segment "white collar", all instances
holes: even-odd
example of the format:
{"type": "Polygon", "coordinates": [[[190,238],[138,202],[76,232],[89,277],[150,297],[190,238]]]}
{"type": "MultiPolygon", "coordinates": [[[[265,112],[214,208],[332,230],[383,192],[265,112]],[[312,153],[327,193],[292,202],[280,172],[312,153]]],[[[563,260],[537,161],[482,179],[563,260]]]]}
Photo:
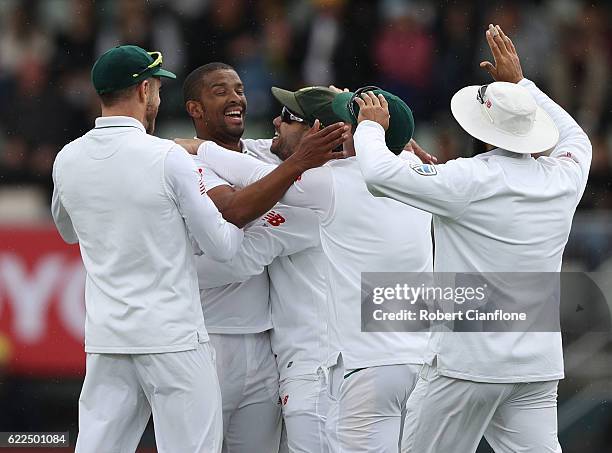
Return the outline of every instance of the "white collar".
{"type": "Polygon", "coordinates": [[[476,158],[484,158],[490,156],[502,156],[514,158],[519,159],[528,159],[532,157],[531,154],[517,153],[505,150],[501,148],[495,148],[490,151],[483,153],[477,155],[476,158]]]}
{"type": "Polygon", "coordinates": [[[96,118],[95,123],[95,129],[102,129],[118,127],[134,127],[146,133],[145,128],[141,122],[135,118],[126,116],[107,116],[105,117],[100,117],[96,118]]]}

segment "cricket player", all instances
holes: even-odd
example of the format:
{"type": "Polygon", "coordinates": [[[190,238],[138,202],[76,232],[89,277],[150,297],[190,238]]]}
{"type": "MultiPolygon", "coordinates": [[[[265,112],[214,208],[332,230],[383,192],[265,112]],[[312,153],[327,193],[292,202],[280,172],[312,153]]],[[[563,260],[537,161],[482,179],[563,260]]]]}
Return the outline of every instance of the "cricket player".
{"type": "MultiPolygon", "coordinates": [[[[587,136],[574,120],[529,80],[524,78],[514,45],[498,26],[491,25],[485,35],[496,63],[480,63],[497,81],[488,85],[464,87],[451,100],[451,110],[459,124],[473,137],[489,145],[490,151],[472,158],[454,160],[438,166],[410,166],[396,158],[385,146],[384,135],[388,114],[385,100],[369,95],[358,101],[360,109],[355,145],[361,170],[371,192],[433,213],[436,243],[435,270],[441,272],[530,272],[534,273],[559,272],[575,209],[585,189],[591,160],[591,145],[587,136]],[[552,149],[550,156],[534,158],[530,155],[552,149]]],[[[557,437],[557,384],[564,374],[560,332],[447,332],[433,334],[426,363],[409,401],[402,447],[402,452],[474,453],[483,435],[496,452],[562,452],[557,437]]]]}
{"type": "Polygon", "coordinates": [[[325,296],[326,281],[324,270],[328,262],[320,246],[318,218],[309,210],[277,204],[271,211],[245,229],[245,238],[236,256],[228,263],[220,263],[205,256],[199,257],[198,268],[201,289],[243,281],[266,272],[270,279],[270,302],[273,328],[270,332],[272,348],[280,376],[280,387],[275,396],[280,397],[287,434],[287,447],[290,452],[327,452],[327,443],[325,435],[325,423],[327,412],[327,391],[325,377],[325,368],[327,349],[327,306],[325,296]]]}
{"type": "MultiPolygon", "coordinates": [[[[281,408],[279,402],[279,374],[270,342],[270,330],[274,326],[270,306],[269,278],[265,266],[257,267],[258,272],[248,274],[248,278],[236,280],[239,258],[234,265],[219,267],[208,262],[207,258],[201,258],[199,268],[201,299],[209,333],[217,354],[217,367],[223,400],[224,430],[224,452],[265,452],[278,451],[281,431],[281,408]],[[211,278],[215,274],[225,275],[222,279],[211,278]],[[214,272],[209,267],[218,267],[214,272]]],[[[245,153],[267,162],[280,163],[279,159],[270,152],[271,140],[256,140],[242,139],[247,103],[242,82],[232,66],[221,63],[211,63],[194,70],[186,79],[184,85],[186,108],[193,121],[198,137],[225,147],[232,153],[245,153]]],[[[205,167],[201,169],[205,189],[225,217],[241,225],[264,213],[275,205],[276,200],[262,198],[262,192],[256,186],[248,190],[236,190],[205,167]]],[[[306,216],[309,212],[289,216],[292,220],[289,232],[299,237],[286,239],[298,242],[310,223],[299,224],[297,219],[306,216]],[[294,231],[295,226],[301,226],[300,230],[294,231]]],[[[257,226],[274,224],[278,211],[261,218],[249,231],[257,231],[257,226]]],[[[285,278],[277,265],[276,287],[271,288],[276,300],[281,299],[277,294],[279,281],[285,278]]],[[[309,248],[313,238],[318,236],[318,229],[309,232],[311,238],[304,248],[309,248]]],[[[266,253],[259,258],[269,262],[277,255],[266,253]]],[[[242,256],[253,252],[248,243],[243,249],[242,256]]],[[[254,247],[265,247],[259,252],[267,252],[265,245],[256,242],[254,247]]],[[[307,286],[303,297],[314,290],[307,286]]],[[[312,326],[314,334],[321,326],[312,326]]],[[[290,183],[283,183],[282,192],[290,183]]],[[[315,273],[313,284],[319,281],[315,273]]],[[[301,369],[298,365],[293,371],[301,369]]]]}
{"type": "MultiPolygon", "coordinates": [[[[270,302],[272,319],[271,344],[280,376],[280,396],[287,435],[287,447],[290,452],[327,452],[325,425],[328,407],[326,376],[328,315],[325,272],[328,262],[320,244],[319,223],[316,214],[309,209],[290,207],[278,203],[271,211],[246,229],[242,247],[234,259],[222,265],[205,257],[200,257],[198,264],[201,288],[244,280],[265,270],[267,264],[270,281],[270,302]]],[[[322,116],[318,109],[319,105],[327,105],[334,94],[329,88],[306,90],[301,100],[307,119],[296,117],[285,108],[273,122],[276,132],[270,151],[283,162],[297,150],[299,141],[317,118],[325,123],[334,123],[335,116],[322,116]]],[[[209,191],[213,190],[215,182],[210,177],[206,184],[209,191]]],[[[273,88],[273,94],[283,91],[273,88]]],[[[228,184],[219,178],[219,184],[228,184]]]]}
{"type": "Polygon", "coordinates": [[[85,343],[87,370],[79,402],[79,433],[76,452],[134,452],[151,414],[154,418],[157,447],[159,452],[220,452],[222,439],[221,395],[198,295],[194,253],[204,253],[221,261],[231,259],[242,242],[242,231],[225,221],[210,199],[198,190],[199,175],[191,157],[176,143],[152,136],[160,101],[160,77],[175,78],[174,74],[163,69],[161,52],[147,52],[138,46],[118,46],[104,53],[92,67],[92,81],[101,101],[102,116],[96,119],[95,128],[64,147],[57,156],[53,168],[54,189],[51,213],[65,242],[79,244],[87,275],[85,293],[86,314],[85,343]]]}
{"type": "MultiPolygon", "coordinates": [[[[346,152],[353,155],[342,160],[334,160],[320,168],[307,171],[295,180],[282,199],[283,204],[312,209],[318,217],[322,247],[329,261],[327,268],[327,299],[330,306],[329,332],[331,345],[327,364],[330,368],[328,387],[330,403],[326,430],[329,438],[331,451],[370,452],[397,452],[399,443],[404,408],[423,360],[422,355],[429,336],[425,333],[381,332],[361,332],[361,272],[389,272],[393,271],[432,272],[432,244],[430,232],[431,215],[392,200],[372,197],[364,182],[352,147],[348,142],[346,152]]],[[[200,146],[198,154],[204,164],[237,187],[246,187],[264,177],[277,176],[282,169],[238,153],[229,153],[209,143],[200,146]]],[[[414,126],[411,111],[400,99],[389,93],[379,91],[389,98],[394,110],[393,125],[388,136],[390,147],[399,154],[411,137],[414,126]]],[[[321,89],[312,87],[292,92],[276,89],[275,96],[294,118],[310,123],[310,116],[304,107],[304,101],[310,91],[321,89]]],[[[339,95],[330,90],[327,101],[318,107],[319,115],[325,110],[335,121],[341,118],[336,111],[348,111],[348,102],[334,104],[339,95]]]]}

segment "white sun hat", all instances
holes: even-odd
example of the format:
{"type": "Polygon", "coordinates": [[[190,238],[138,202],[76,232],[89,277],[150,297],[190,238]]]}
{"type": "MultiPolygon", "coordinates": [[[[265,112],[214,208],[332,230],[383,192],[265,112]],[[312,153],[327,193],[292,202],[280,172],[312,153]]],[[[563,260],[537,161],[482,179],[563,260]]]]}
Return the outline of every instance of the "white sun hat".
{"type": "Polygon", "coordinates": [[[472,136],[481,141],[508,151],[525,154],[538,153],[551,149],[557,144],[559,137],[558,129],[550,117],[535,101],[527,89],[517,84],[505,82],[496,82],[481,86],[468,86],[458,91],[451,100],[451,110],[455,118],[463,129],[472,136]]]}

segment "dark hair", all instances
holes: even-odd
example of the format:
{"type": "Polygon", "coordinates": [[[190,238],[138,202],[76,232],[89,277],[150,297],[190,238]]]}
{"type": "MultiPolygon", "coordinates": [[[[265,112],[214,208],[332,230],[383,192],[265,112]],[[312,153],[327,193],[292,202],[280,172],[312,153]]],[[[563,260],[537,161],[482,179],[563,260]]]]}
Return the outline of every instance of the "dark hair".
{"type": "Polygon", "coordinates": [[[134,85],[121,89],[113,91],[107,93],[99,94],[102,104],[106,107],[112,107],[118,103],[126,100],[133,96],[141,82],[134,85]]]}
{"type": "Polygon", "coordinates": [[[185,103],[190,100],[196,100],[199,98],[203,85],[205,77],[211,73],[220,70],[230,70],[235,71],[235,69],[230,65],[220,62],[212,62],[196,68],[186,78],[183,85],[183,94],[185,103]]]}

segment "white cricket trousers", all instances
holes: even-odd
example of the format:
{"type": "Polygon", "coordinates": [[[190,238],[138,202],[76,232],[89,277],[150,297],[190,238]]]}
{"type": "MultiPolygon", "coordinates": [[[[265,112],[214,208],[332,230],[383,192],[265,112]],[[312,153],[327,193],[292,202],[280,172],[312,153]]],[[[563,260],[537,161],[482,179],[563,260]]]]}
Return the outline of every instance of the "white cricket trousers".
{"type": "Polygon", "coordinates": [[[424,366],[414,390],[409,399],[402,444],[402,453],[474,453],[483,435],[496,453],[562,453],[557,436],[557,381],[526,383],[482,383],[451,378],[439,375],[434,364],[424,366]]]}
{"type": "Polygon", "coordinates": [[[282,404],[282,409],[286,432],[286,451],[293,453],[325,453],[329,451],[327,444],[327,437],[325,431],[325,426],[329,404],[326,375],[321,368],[317,374],[303,375],[281,380],[279,392],[282,404]]]}
{"type": "Polygon", "coordinates": [[[221,451],[222,428],[221,396],[214,364],[214,352],[208,343],[202,343],[194,350],[180,352],[149,354],[106,354],[88,353],[86,360],[86,374],[79,401],[79,431],[75,453],[134,453],[152,412],[158,453],[208,453],[221,451]]]}
{"type": "Polygon", "coordinates": [[[279,397],[278,372],[270,344],[269,331],[251,334],[209,334],[210,341],[216,352],[216,363],[222,397],[223,419],[223,453],[277,453],[279,448],[282,418],[279,397]]]}
{"type": "Polygon", "coordinates": [[[421,365],[415,364],[386,365],[354,370],[345,370],[340,357],[337,365],[330,368],[328,389],[330,401],[330,407],[327,418],[326,429],[330,451],[334,453],[354,453],[358,452],[397,453],[399,449],[407,400],[415,385],[421,365]]]}

